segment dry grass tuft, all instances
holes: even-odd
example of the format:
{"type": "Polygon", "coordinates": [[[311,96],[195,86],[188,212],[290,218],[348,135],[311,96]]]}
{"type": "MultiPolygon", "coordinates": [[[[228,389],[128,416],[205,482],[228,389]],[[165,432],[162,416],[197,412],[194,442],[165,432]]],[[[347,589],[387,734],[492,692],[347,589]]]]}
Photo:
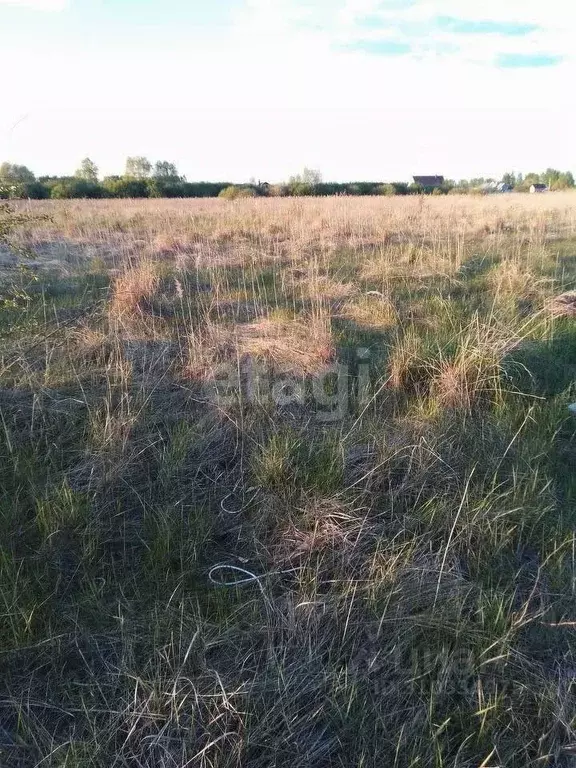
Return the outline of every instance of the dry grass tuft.
{"type": "Polygon", "coordinates": [[[323,275],[309,277],[304,270],[299,270],[292,274],[293,282],[292,291],[299,297],[318,302],[323,301],[337,304],[353,296],[358,290],[355,285],[351,283],[338,281],[328,276],[323,275]]]}
{"type": "Polygon", "coordinates": [[[277,319],[270,317],[257,322],[237,326],[236,331],[237,348],[241,357],[247,356],[268,362],[275,371],[301,376],[318,374],[333,359],[335,351],[332,339],[329,319],[321,317],[312,318],[307,322],[300,319],[277,319]]]}
{"type": "Polygon", "coordinates": [[[414,333],[409,331],[396,341],[389,359],[389,385],[396,390],[414,391],[426,377],[426,370],[423,359],[422,340],[414,333]]]}
{"type": "Polygon", "coordinates": [[[561,317],[561,316],[570,317],[576,316],[576,291],[570,291],[553,298],[548,305],[549,312],[554,316],[561,317]]]}
{"type": "Polygon", "coordinates": [[[487,277],[487,284],[497,298],[502,297],[513,297],[516,299],[526,298],[535,294],[538,290],[546,281],[536,276],[528,266],[517,261],[506,260],[495,266],[489,273],[487,277]]]}
{"type": "Polygon", "coordinates": [[[431,395],[439,405],[444,407],[469,409],[482,399],[495,400],[500,392],[501,362],[504,355],[511,349],[512,343],[509,338],[505,338],[494,328],[481,326],[475,320],[465,329],[447,347],[426,345],[424,340],[411,331],[405,334],[394,346],[389,363],[389,380],[391,388],[406,393],[413,393],[423,396],[431,395]]]}
{"type": "Polygon", "coordinates": [[[102,330],[85,325],[70,335],[72,344],[70,352],[74,361],[83,363],[101,365],[106,364],[118,347],[117,340],[112,335],[107,334],[102,330]]]}
{"type": "Polygon", "coordinates": [[[158,266],[152,261],[143,261],[137,266],[131,267],[117,277],[113,284],[112,295],[110,303],[110,312],[113,317],[120,318],[127,316],[140,314],[142,310],[142,303],[151,299],[157,289],[159,282],[159,273],[158,266]]]}
{"type": "Polygon", "coordinates": [[[392,327],[396,325],[398,320],[398,316],[395,308],[392,302],[384,295],[377,292],[373,292],[364,295],[355,301],[347,302],[342,309],[341,313],[344,318],[354,321],[358,325],[367,328],[377,328],[384,329],[392,327]]]}
{"type": "Polygon", "coordinates": [[[466,410],[470,410],[481,398],[493,395],[499,390],[500,370],[499,360],[489,355],[460,354],[455,361],[442,361],[432,383],[432,392],[441,406],[448,408],[458,408],[466,410]]]}
{"type": "Polygon", "coordinates": [[[237,355],[237,349],[233,329],[223,325],[208,322],[200,330],[190,332],[188,339],[188,350],[185,374],[196,380],[213,379],[217,372],[218,367],[223,364],[233,362],[237,355]]]}
{"type": "Polygon", "coordinates": [[[333,359],[335,353],[329,322],[322,318],[312,318],[308,321],[297,319],[276,318],[272,316],[250,323],[243,323],[230,327],[210,322],[199,332],[190,335],[187,373],[197,379],[203,378],[212,379],[220,366],[226,364],[235,366],[250,359],[266,363],[274,372],[302,377],[319,374],[333,359]]]}

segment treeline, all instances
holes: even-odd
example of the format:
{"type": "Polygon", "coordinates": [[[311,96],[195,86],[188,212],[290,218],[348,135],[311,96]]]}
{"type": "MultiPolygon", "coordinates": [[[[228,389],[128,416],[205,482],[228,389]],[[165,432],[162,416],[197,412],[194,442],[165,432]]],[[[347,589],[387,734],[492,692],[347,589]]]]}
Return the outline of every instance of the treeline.
{"type": "Polygon", "coordinates": [[[218,197],[233,199],[245,197],[332,196],[344,195],[355,196],[433,194],[485,194],[498,191],[528,192],[532,184],[545,184],[551,190],[569,189],[575,186],[573,173],[549,169],[542,173],[531,173],[524,175],[505,174],[501,180],[479,178],[459,181],[445,180],[440,187],[426,188],[416,183],[394,182],[390,183],[376,182],[326,183],[318,171],[307,169],[282,184],[270,184],[253,180],[247,184],[235,185],[228,182],[190,182],[179,174],[174,164],[160,160],[153,165],[145,157],[129,157],[126,162],[124,174],[100,179],[97,166],[87,157],[73,176],[45,176],[37,178],[26,166],[4,163],[0,167],[0,199],[91,199],[114,198],[201,198],[218,197]]]}

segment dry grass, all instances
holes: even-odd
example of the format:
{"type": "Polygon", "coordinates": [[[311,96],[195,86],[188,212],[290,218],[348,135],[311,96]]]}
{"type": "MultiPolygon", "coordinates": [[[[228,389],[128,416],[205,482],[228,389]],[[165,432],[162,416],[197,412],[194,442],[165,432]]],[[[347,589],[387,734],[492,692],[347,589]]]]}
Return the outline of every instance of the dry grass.
{"type": "Polygon", "coordinates": [[[538,296],[549,281],[536,275],[526,264],[518,261],[503,261],[489,272],[487,278],[487,284],[497,300],[503,297],[511,297],[516,300],[520,300],[538,296]]]}
{"type": "Polygon", "coordinates": [[[342,308],[341,313],[342,317],[349,319],[361,326],[371,328],[387,329],[395,326],[398,320],[398,316],[395,308],[390,299],[378,292],[365,295],[353,302],[347,302],[342,308]]]}
{"type": "Polygon", "coordinates": [[[258,361],[268,366],[270,370],[279,374],[288,374],[301,377],[319,374],[333,359],[335,352],[328,319],[321,317],[311,317],[306,320],[283,317],[281,312],[252,323],[240,323],[230,327],[209,322],[200,330],[191,334],[189,338],[189,363],[186,370],[195,378],[212,378],[226,367],[233,373],[238,366],[242,366],[249,360],[258,361]]]}
{"type": "Polygon", "coordinates": [[[239,354],[268,362],[275,371],[300,376],[319,374],[333,358],[335,352],[328,318],[318,317],[300,320],[271,317],[255,323],[237,326],[235,332],[239,354]]]}
{"type": "Polygon", "coordinates": [[[151,300],[159,284],[159,276],[158,267],[153,261],[144,261],[136,266],[131,266],[115,279],[110,304],[110,314],[118,319],[143,313],[144,303],[151,300]]]}
{"type": "Polygon", "coordinates": [[[576,334],[573,322],[576,220],[573,195],[537,196],[417,198],[49,202],[17,207],[51,214],[50,221],[28,221],[14,236],[37,252],[36,279],[13,269],[3,277],[0,310],[0,763],[10,768],[292,768],[567,767],[576,737],[574,609],[576,505],[574,427],[567,405],[574,402],[576,334]],[[246,397],[249,362],[260,363],[268,378],[246,397]],[[288,404],[275,396],[286,381],[300,396],[288,404]],[[67,269],[52,272],[55,253],[67,269]]]}
{"type": "Polygon", "coordinates": [[[576,292],[571,291],[553,298],[548,304],[548,308],[551,314],[558,317],[572,317],[576,316],[576,292]]]}

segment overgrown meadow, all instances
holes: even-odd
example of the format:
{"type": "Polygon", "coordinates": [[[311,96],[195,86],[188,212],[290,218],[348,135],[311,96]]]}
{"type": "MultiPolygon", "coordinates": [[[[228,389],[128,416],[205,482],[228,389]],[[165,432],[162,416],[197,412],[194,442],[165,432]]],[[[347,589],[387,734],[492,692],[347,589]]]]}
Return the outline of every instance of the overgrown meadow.
{"type": "Polygon", "coordinates": [[[527,768],[569,768],[576,759],[576,419],[567,409],[576,396],[576,247],[576,196],[557,193],[543,196],[366,198],[18,203],[0,212],[0,765],[9,768],[294,768],[527,768]]]}

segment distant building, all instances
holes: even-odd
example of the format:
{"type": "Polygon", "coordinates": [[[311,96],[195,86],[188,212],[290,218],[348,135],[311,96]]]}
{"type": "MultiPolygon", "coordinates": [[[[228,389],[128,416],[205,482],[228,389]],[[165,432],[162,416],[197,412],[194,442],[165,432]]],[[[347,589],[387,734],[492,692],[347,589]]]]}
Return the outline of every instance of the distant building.
{"type": "Polygon", "coordinates": [[[497,187],[497,191],[500,193],[506,193],[511,192],[513,191],[513,187],[509,184],[504,182],[500,182],[497,187]]]}
{"type": "Polygon", "coordinates": [[[426,189],[434,189],[441,188],[445,180],[443,176],[413,176],[414,183],[426,189]]]}
{"type": "Polygon", "coordinates": [[[530,188],[530,194],[543,193],[549,190],[546,184],[540,183],[535,183],[537,184],[532,184],[530,188]]]}

